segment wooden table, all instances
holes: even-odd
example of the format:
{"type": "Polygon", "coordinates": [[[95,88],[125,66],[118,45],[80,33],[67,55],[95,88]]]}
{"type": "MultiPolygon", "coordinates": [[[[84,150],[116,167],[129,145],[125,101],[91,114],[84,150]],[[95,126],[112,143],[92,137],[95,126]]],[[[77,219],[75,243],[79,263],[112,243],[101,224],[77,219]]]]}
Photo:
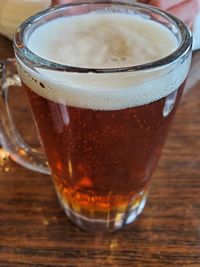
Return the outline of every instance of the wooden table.
{"type": "MultiPolygon", "coordinates": [[[[120,232],[103,235],[90,233],[82,231],[72,224],[68,220],[58,203],[51,178],[25,169],[10,160],[1,161],[0,178],[0,266],[39,266],[43,267],[52,266],[84,267],[103,266],[125,267],[136,266],[200,266],[200,80],[200,52],[195,52],[193,59],[192,67],[187,86],[188,90],[183,97],[174,121],[158,167],[155,173],[148,202],[143,214],[132,226],[120,232]]],[[[0,36],[0,59],[13,56],[11,43],[0,36]]],[[[23,104],[23,97],[16,102],[23,104]]],[[[25,111],[20,114],[25,116],[25,111]]],[[[24,128],[28,128],[26,123],[24,128]]]]}

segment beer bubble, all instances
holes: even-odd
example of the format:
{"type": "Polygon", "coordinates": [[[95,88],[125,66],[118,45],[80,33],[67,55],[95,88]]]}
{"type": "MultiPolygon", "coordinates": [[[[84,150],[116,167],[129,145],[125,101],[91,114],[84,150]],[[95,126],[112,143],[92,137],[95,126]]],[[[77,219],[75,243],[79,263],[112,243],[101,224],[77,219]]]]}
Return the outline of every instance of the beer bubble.
{"type": "Polygon", "coordinates": [[[39,84],[41,88],[45,88],[45,86],[41,81],[39,84]]]}

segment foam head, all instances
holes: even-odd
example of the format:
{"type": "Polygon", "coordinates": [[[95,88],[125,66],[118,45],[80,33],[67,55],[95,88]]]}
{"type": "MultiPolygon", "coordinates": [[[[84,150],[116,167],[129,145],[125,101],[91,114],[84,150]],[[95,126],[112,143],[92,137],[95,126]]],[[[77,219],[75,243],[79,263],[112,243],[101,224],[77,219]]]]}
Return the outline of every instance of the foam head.
{"type": "MultiPolygon", "coordinates": [[[[77,67],[100,68],[114,68],[138,65],[158,60],[172,53],[177,48],[178,44],[176,37],[168,28],[152,20],[146,19],[138,15],[131,14],[92,12],[87,14],[58,18],[44,24],[36,29],[31,35],[28,40],[27,46],[33,52],[43,58],[58,63],[77,67]]],[[[32,70],[20,62],[19,70],[23,82],[36,93],[50,100],[71,106],[103,110],[113,110],[146,104],[159,99],[169,94],[178,88],[185,78],[187,74],[189,64],[184,64],[177,70],[173,69],[173,76],[170,70],[147,71],[132,73],[108,73],[101,74],[87,73],[89,74],[68,73],[39,69],[32,70]],[[39,86],[42,83],[44,87],[39,86]]]]}

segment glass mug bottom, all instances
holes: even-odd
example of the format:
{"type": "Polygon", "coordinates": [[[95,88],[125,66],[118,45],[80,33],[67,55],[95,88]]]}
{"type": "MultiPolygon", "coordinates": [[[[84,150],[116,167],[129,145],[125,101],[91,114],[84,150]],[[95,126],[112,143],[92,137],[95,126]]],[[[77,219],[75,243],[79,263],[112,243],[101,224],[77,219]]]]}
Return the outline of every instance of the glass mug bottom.
{"type": "MultiPolygon", "coordinates": [[[[136,194],[130,198],[130,202],[128,204],[127,202],[117,207],[112,207],[112,210],[109,206],[106,211],[105,208],[96,212],[94,208],[90,210],[78,207],[72,207],[66,199],[67,198],[61,196],[62,189],[56,187],[56,190],[59,202],[61,206],[70,220],[81,228],[88,231],[99,232],[106,232],[104,231],[112,232],[118,230],[135,221],[142,212],[145,206],[147,200],[148,192],[148,186],[143,191],[136,194]],[[73,211],[77,209],[77,212],[73,211]]],[[[110,203],[112,200],[112,195],[111,197],[106,197],[110,203]]]]}
{"type": "MultiPolygon", "coordinates": [[[[41,137],[59,200],[69,219],[82,228],[91,231],[115,231],[134,221],[142,211],[146,202],[152,175],[158,161],[172,120],[181,97],[186,77],[190,68],[192,41],[191,36],[187,28],[181,21],[166,13],[149,6],[136,3],[120,2],[95,1],[95,3],[78,2],[56,7],[42,12],[30,18],[22,24],[15,36],[14,45],[19,75],[29,100],[41,137]],[[87,54],[89,65],[105,52],[106,61],[109,57],[114,67],[94,68],[70,66],[55,62],[54,57],[76,60],[84,54],[77,47],[83,40],[86,53],[90,45],[92,28],[94,34],[101,34],[94,38],[95,46],[105,42],[110,47],[100,45],[94,54],[87,54]],[[79,42],[68,40],[70,47],[69,51],[61,49],[65,44],[56,27],[60,26],[66,34],[66,28],[62,26],[83,18],[74,32],[79,32],[79,42]],[[129,64],[130,60],[145,58],[149,52],[150,57],[164,48],[168,44],[169,50],[149,63],[129,64]],[[146,32],[150,39],[144,46],[144,39],[138,43],[141,54],[135,53],[130,43],[134,46],[141,32],[146,32]],[[136,39],[131,37],[133,32],[132,27],[136,30],[136,39]],[[148,50],[152,41],[154,49],[148,50]],[[67,57],[63,56],[63,51],[68,51],[67,57]],[[128,67],[124,67],[124,62],[128,63],[128,67]],[[145,30],[149,27],[151,34],[145,30]],[[50,52],[51,58],[45,53],[50,52]],[[49,28],[52,24],[54,31],[49,28]],[[163,42],[157,45],[162,38],[163,42]],[[95,27],[93,21],[99,26],[95,27]],[[87,28],[88,22],[91,27],[87,28]]],[[[15,158],[19,162],[31,169],[45,173],[50,173],[44,164],[45,159],[44,155],[27,146],[19,136],[12,123],[5,90],[11,81],[3,74],[3,82],[0,107],[2,112],[1,128],[3,145],[15,158]]],[[[70,25],[69,33],[74,30],[70,25]]],[[[17,80],[13,77],[12,82],[17,80]]]]}

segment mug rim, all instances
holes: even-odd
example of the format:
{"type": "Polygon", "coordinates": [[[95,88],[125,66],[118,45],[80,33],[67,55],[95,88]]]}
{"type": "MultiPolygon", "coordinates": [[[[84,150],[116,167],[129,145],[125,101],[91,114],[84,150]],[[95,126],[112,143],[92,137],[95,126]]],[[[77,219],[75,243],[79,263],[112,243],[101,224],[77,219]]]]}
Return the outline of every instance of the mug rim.
{"type": "Polygon", "coordinates": [[[48,70],[60,71],[64,72],[87,73],[99,73],[104,74],[109,73],[136,72],[146,70],[150,70],[160,68],[168,65],[183,57],[184,58],[189,53],[192,48],[192,36],[191,32],[185,24],[180,20],[176,17],[156,7],[144,4],[133,2],[133,3],[122,1],[124,2],[116,1],[105,1],[99,0],[94,2],[81,1],[73,2],[49,8],[37,13],[26,20],[19,26],[14,37],[14,49],[17,56],[20,59],[28,65],[48,70]],[[31,28],[37,22],[45,17],[55,13],[66,9],[71,7],[93,5],[99,5],[103,5],[102,4],[116,6],[120,5],[126,8],[132,8],[134,7],[139,10],[145,10],[151,12],[162,17],[171,22],[175,25],[179,32],[181,37],[181,41],[178,47],[173,52],[166,56],[158,60],[143,64],[129,66],[125,67],[107,68],[91,68],[70,66],[70,65],[58,63],[45,59],[39,56],[30,50],[26,45],[25,40],[26,30],[31,28]]]}

